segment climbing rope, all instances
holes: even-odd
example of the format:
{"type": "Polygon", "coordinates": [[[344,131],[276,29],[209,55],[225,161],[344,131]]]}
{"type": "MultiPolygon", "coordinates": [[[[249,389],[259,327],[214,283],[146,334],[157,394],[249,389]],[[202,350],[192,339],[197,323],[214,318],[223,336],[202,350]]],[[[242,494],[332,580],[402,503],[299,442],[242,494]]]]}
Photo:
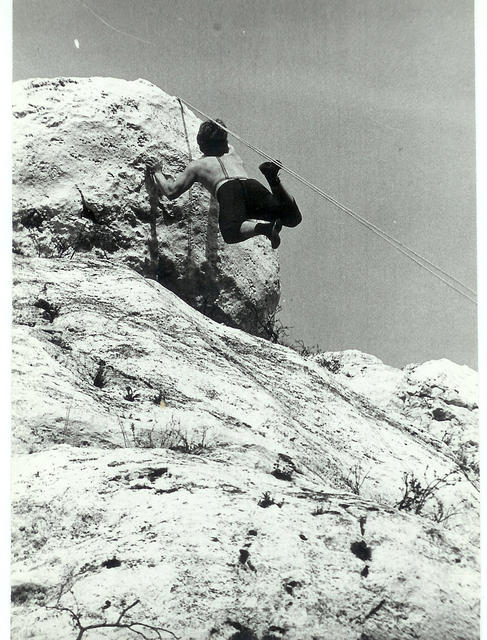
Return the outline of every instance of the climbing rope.
{"type": "MultiPolygon", "coordinates": [[[[181,99],[178,97],[177,99],[179,103],[185,138],[186,140],[188,151],[189,162],[193,161],[192,160],[192,155],[188,133],[184,113],[184,107],[181,99]]],[[[190,214],[187,218],[188,231],[187,246],[188,260],[192,253],[192,218],[190,214]]],[[[189,195],[190,203],[191,205],[191,192],[189,195]]]]}
{"type": "Polygon", "coordinates": [[[380,237],[390,245],[452,289],[473,303],[477,304],[475,291],[434,263],[374,224],[321,189],[299,174],[226,127],[184,99],[178,98],[183,116],[186,138],[189,144],[184,116],[182,103],[219,126],[229,134],[243,144],[263,157],[278,164],[283,170],[298,180],[323,198],[354,219],[360,224],[380,237]]]}
{"type": "Polygon", "coordinates": [[[182,100],[178,97],[177,99],[179,103],[180,107],[182,120],[183,124],[184,133],[188,149],[188,154],[190,162],[192,161],[192,155],[189,138],[184,113],[184,108],[182,102],[182,100]]]}

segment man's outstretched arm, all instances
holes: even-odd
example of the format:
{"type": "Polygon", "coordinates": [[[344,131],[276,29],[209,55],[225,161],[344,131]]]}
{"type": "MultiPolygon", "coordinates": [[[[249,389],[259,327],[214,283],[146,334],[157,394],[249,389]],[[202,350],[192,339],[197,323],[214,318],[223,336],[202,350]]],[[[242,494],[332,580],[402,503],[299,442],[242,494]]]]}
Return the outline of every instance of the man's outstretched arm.
{"type": "Polygon", "coordinates": [[[196,179],[196,174],[192,166],[190,165],[174,179],[167,174],[162,173],[162,169],[160,163],[149,161],[148,160],[147,165],[152,171],[157,186],[164,196],[171,200],[176,199],[191,187],[194,183],[196,179]]]}

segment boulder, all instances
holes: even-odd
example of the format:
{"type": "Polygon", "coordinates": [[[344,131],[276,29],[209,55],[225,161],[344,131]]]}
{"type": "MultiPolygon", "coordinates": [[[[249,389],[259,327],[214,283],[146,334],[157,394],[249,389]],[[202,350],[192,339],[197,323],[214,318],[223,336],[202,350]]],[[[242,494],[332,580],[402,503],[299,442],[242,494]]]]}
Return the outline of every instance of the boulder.
{"type": "Polygon", "coordinates": [[[217,321],[257,334],[265,333],[266,319],[274,314],[279,298],[278,260],[267,239],[259,237],[238,245],[226,245],[218,232],[218,205],[199,184],[174,202],[165,201],[162,208],[152,212],[144,185],[144,161],[148,154],[160,157],[166,172],[175,175],[188,163],[190,152],[193,158],[201,155],[195,141],[200,121],[185,107],[184,116],[189,138],[190,151],[185,136],[181,107],[179,101],[145,80],[130,81],[108,78],[55,78],[17,81],[14,86],[13,177],[13,202],[14,252],[19,255],[58,258],[87,254],[123,263],[143,275],[157,280],[191,305],[217,321]]]}

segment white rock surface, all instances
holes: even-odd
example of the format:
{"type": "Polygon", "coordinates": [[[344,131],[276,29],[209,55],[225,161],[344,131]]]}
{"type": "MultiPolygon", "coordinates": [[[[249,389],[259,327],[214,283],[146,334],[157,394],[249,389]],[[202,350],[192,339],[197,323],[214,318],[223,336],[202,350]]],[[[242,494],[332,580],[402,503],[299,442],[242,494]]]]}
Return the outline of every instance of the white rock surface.
{"type": "MultiPolygon", "coordinates": [[[[150,154],[161,158],[165,171],[174,175],[185,167],[189,158],[179,101],[145,80],[130,81],[108,78],[56,78],[18,81],[14,85],[13,174],[14,251],[20,255],[54,257],[82,252],[119,261],[162,283],[194,307],[216,320],[259,334],[266,319],[276,308],[279,298],[278,261],[267,240],[259,237],[238,245],[225,245],[219,233],[217,205],[198,184],[174,202],[165,201],[165,211],[152,216],[143,182],[145,157],[150,154]],[[84,210],[77,185],[83,194],[90,213],[84,210]]],[[[186,108],[185,117],[193,158],[201,155],[196,144],[196,135],[200,121],[186,108]]]]}
{"type": "Polygon", "coordinates": [[[427,430],[433,435],[447,444],[457,458],[463,460],[468,467],[477,472],[479,467],[478,452],[479,443],[478,422],[478,373],[465,365],[459,365],[447,359],[429,361],[422,364],[410,364],[400,370],[384,364],[380,359],[356,350],[347,350],[342,352],[327,352],[316,354],[312,359],[335,374],[339,380],[358,393],[362,394],[378,406],[427,430]]]}
{"type": "MultiPolygon", "coordinates": [[[[448,446],[419,424],[360,395],[316,361],[205,318],[156,282],[105,260],[76,256],[72,259],[17,258],[14,273],[13,421],[14,448],[13,593],[13,638],[75,639],[70,613],[50,609],[64,584],[62,605],[80,613],[84,625],[116,620],[124,605],[141,600],[130,612],[132,621],[161,625],[185,640],[323,640],[410,640],[454,640],[478,638],[478,496],[472,471],[449,476],[453,484],[439,489],[418,515],[396,507],[403,493],[403,473],[414,474],[423,484],[459,468],[448,446]],[[438,498],[452,517],[437,523],[438,498]],[[277,504],[258,506],[267,491],[277,504]]],[[[83,638],[136,638],[129,630],[96,629],[83,638]]],[[[439,368],[426,367],[415,374],[422,380],[440,377],[439,368]]]]}

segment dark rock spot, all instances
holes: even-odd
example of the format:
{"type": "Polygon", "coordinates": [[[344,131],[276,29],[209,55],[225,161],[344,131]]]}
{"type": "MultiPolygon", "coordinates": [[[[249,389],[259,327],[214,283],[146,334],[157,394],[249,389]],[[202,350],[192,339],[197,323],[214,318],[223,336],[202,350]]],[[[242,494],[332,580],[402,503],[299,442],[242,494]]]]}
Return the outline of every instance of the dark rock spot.
{"type": "Polygon", "coordinates": [[[20,223],[25,227],[31,229],[41,229],[43,223],[46,219],[46,215],[44,211],[34,208],[26,210],[21,216],[20,219],[20,223]]]}
{"type": "MultiPolygon", "coordinates": [[[[280,634],[283,635],[287,633],[287,631],[285,628],[275,625],[271,625],[269,628],[268,633],[273,633],[275,632],[280,634]]],[[[268,637],[268,640],[271,638],[266,635],[267,636],[264,636],[262,640],[264,640],[268,637]]]]}
{"type": "Polygon", "coordinates": [[[250,552],[246,549],[240,549],[239,552],[240,556],[239,557],[239,561],[241,564],[245,564],[247,561],[250,555],[250,552]]]}
{"type": "Polygon", "coordinates": [[[286,481],[292,481],[292,470],[284,468],[281,468],[281,467],[277,465],[270,474],[272,475],[278,479],[286,481]]]}
{"type": "Polygon", "coordinates": [[[295,589],[302,586],[302,583],[299,581],[292,580],[287,582],[283,585],[286,592],[292,596],[294,596],[294,589],[295,589]]]}
{"type": "Polygon", "coordinates": [[[121,566],[121,562],[122,561],[118,560],[115,556],[111,559],[106,560],[101,563],[101,566],[110,569],[108,568],[113,568],[121,566]]]}
{"type": "Polygon", "coordinates": [[[163,467],[161,468],[151,469],[147,475],[148,479],[152,482],[153,482],[160,477],[168,472],[168,468],[167,467],[163,467]]]}
{"type": "Polygon", "coordinates": [[[365,516],[361,516],[359,520],[361,535],[364,536],[365,534],[365,530],[366,518],[365,516]]]}
{"type": "Polygon", "coordinates": [[[93,381],[94,386],[100,388],[104,388],[106,385],[106,373],[105,369],[106,363],[101,359],[98,368],[93,381]]]}
{"type": "Polygon", "coordinates": [[[364,561],[370,561],[372,558],[372,551],[370,547],[368,547],[364,540],[350,544],[350,550],[360,559],[364,561]]]}
{"type": "Polygon", "coordinates": [[[434,420],[441,421],[446,421],[451,420],[454,416],[452,413],[440,407],[436,407],[438,408],[433,409],[432,414],[434,420]]]}
{"type": "Polygon", "coordinates": [[[368,565],[366,565],[361,572],[361,576],[363,577],[367,577],[369,574],[369,569],[368,565]]]}
{"type": "Polygon", "coordinates": [[[249,628],[237,622],[228,620],[227,623],[237,629],[236,633],[232,634],[228,640],[259,640],[258,636],[249,628]]]}
{"type": "Polygon", "coordinates": [[[43,318],[47,320],[51,323],[59,316],[60,311],[60,307],[49,302],[44,299],[40,298],[34,303],[34,306],[43,310],[43,318]]]}
{"type": "Polygon", "coordinates": [[[43,585],[32,583],[24,583],[17,585],[11,587],[11,602],[14,604],[20,605],[33,600],[38,601],[44,601],[46,589],[43,585]]]}

